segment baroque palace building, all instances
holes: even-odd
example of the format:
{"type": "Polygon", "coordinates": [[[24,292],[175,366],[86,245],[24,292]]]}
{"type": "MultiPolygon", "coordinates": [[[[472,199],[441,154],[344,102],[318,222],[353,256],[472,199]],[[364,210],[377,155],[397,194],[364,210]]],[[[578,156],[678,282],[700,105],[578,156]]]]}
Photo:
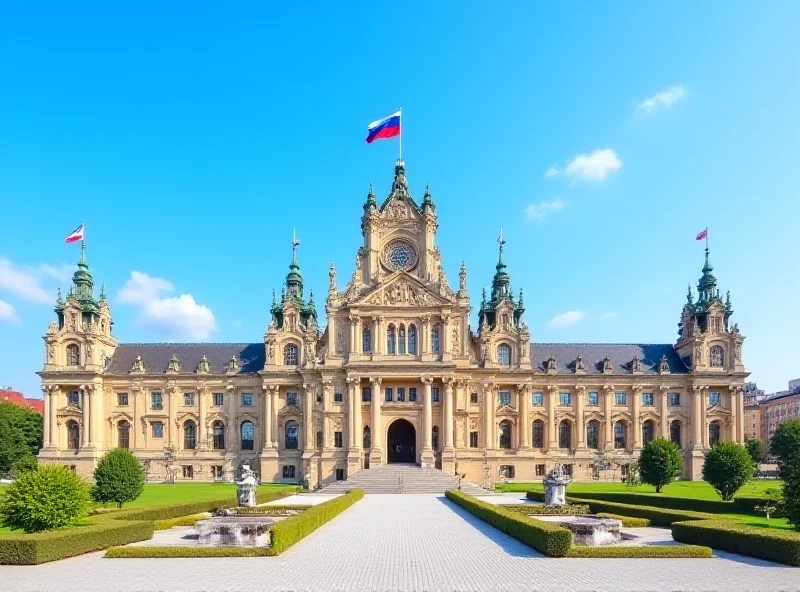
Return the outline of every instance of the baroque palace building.
{"type": "Polygon", "coordinates": [[[327,327],[321,331],[312,293],[306,297],[295,245],[281,298],[272,297],[271,320],[261,342],[240,344],[120,344],[111,332],[112,316],[103,289],[97,299],[83,250],[67,299],[58,296],[55,321],[45,333],[45,362],[40,374],[45,401],[43,462],[64,463],[89,476],[100,457],[111,447],[129,447],[147,466],[151,479],[175,471],[178,479],[231,480],[240,466],[249,462],[265,481],[307,481],[314,488],[385,463],[406,462],[466,475],[467,480],[484,484],[506,478],[534,481],[559,462],[577,479],[589,479],[612,466],[624,470],[650,438],[665,437],[679,444],[685,458],[684,478],[699,478],[704,452],[718,440],[744,441],[744,370],[740,354],[744,338],[729,320],[733,311],[729,297],[722,301],[707,253],[696,299],[689,288],[676,344],[535,344],[523,319],[523,293],[513,294],[501,245],[490,293],[481,296],[477,331],[471,330],[467,272],[462,263],[457,289],[450,288],[435,241],[438,223],[434,200],[427,189],[420,204],[410,195],[403,161],[397,161],[390,195],[380,204],[370,188],[360,221],[363,238],[352,275],[342,291],[332,264],[326,301],[327,327]]]}

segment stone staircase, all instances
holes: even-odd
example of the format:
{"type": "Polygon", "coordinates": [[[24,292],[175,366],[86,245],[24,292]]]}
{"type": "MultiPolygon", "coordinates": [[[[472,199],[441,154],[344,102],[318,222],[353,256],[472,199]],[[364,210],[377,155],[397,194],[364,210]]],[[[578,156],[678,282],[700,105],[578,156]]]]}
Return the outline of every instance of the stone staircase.
{"type": "MultiPolygon", "coordinates": [[[[443,494],[447,489],[458,489],[458,478],[454,475],[449,475],[436,468],[424,468],[410,464],[389,464],[358,472],[344,481],[339,481],[323,488],[318,492],[323,494],[342,493],[352,489],[363,489],[366,494],[443,494]]],[[[462,479],[461,490],[470,495],[490,495],[488,491],[462,479]]]]}

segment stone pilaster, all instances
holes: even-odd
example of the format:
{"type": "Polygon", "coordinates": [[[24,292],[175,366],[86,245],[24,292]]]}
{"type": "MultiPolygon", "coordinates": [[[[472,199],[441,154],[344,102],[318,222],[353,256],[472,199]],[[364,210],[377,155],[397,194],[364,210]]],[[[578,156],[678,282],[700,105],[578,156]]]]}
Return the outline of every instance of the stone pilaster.
{"type": "Polygon", "coordinates": [[[434,467],[435,461],[432,445],[432,381],[430,377],[422,377],[423,389],[423,439],[423,445],[421,455],[421,466],[426,467],[434,467]]]}
{"type": "Polygon", "coordinates": [[[669,387],[663,385],[659,387],[659,402],[660,424],[660,438],[669,439],[669,423],[668,419],[669,415],[668,402],[668,393],[669,387]]]}
{"type": "Polygon", "coordinates": [[[374,377],[370,379],[371,383],[371,447],[369,457],[370,467],[373,468],[383,464],[383,431],[381,411],[382,398],[383,398],[381,387],[382,378],[374,377]]]}
{"type": "Polygon", "coordinates": [[[548,440],[548,446],[547,453],[554,453],[558,448],[558,425],[556,409],[559,387],[556,385],[550,385],[547,390],[547,402],[548,424],[547,434],[548,440]]]}
{"type": "Polygon", "coordinates": [[[444,427],[444,446],[442,452],[442,470],[448,474],[453,474],[455,471],[454,429],[454,379],[450,378],[445,378],[444,383],[443,421],[444,427]]]}
{"type": "Polygon", "coordinates": [[[613,385],[607,385],[604,390],[604,449],[610,451],[614,450],[612,408],[615,393],[613,385]]]}
{"type": "Polygon", "coordinates": [[[631,438],[632,442],[631,444],[633,453],[641,450],[641,426],[640,415],[642,392],[642,386],[635,386],[632,390],[633,399],[632,404],[631,438]]]}
{"type": "Polygon", "coordinates": [[[531,446],[530,441],[530,435],[531,425],[530,420],[531,392],[530,385],[520,384],[517,387],[520,414],[519,427],[520,440],[519,447],[522,450],[530,450],[531,446]]]}

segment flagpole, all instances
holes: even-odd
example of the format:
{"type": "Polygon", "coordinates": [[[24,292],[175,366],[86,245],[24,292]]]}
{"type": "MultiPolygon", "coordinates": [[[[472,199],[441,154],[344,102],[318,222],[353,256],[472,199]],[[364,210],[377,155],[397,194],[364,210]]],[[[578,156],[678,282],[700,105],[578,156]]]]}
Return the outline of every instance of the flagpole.
{"type": "Polygon", "coordinates": [[[707,226],[705,230],[706,234],[705,238],[706,246],[706,253],[707,255],[709,251],[708,242],[708,228],[707,226]]]}
{"type": "Polygon", "coordinates": [[[399,145],[398,160],[402,161],[402,106],[398,109],[400,113],[400,124],[399,141],[399,145]]]}

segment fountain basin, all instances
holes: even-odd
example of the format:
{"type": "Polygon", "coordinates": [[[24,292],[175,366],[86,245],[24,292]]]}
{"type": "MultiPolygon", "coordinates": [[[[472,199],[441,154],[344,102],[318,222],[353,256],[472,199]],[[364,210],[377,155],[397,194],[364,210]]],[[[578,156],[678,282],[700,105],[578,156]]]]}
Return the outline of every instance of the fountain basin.
{"type": "Polygon", "coordinates": [[[275,520],[269,518],[237,516],[217,516],[209,519],[200,521],[195,524],[195,529],[198,535],[198,544],[208,546],[230,546],[261,547],[270,545],[270,526],[275,520]]]}
{"type": "Polygon", "coordinates": [[[578,517],[572,520],[566,521],[563,524],[573,532],[575,544],[591,546],[597,546],[618,543],[622,537],[620,530],[622,526],[622,522],[614,519],[590,517],[578,517]]]}

